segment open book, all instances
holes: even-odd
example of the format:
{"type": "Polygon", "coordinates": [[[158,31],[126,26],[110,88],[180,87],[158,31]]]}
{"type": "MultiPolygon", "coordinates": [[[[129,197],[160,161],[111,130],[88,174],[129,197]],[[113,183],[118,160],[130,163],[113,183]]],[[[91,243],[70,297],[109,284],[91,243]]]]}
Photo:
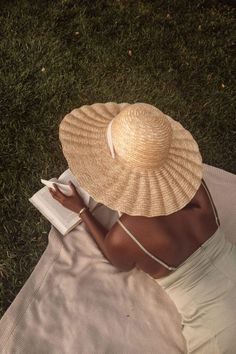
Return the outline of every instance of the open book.
{"type": "Polygon", "coordinates": [[[103,204],[97,203],[79,184],[79,183],[69,168],[57,178],[52,178],[48,181],[41,179],[41,182],[46,185],[35,193],[29,200],[41,213],[45,217],[49,220],[62,235],[65,235],[78,225],[83,221],[78,214],[65,207],[52,197],[49,191],[48,187],[53,187],[52,183],[56,183],[58,187],[64,194],[69,195],[72,193],[71,189],[69,185],[69,181],[72,181],[81,197],[89,208],[91,213],[97,208],[103,204]]]}

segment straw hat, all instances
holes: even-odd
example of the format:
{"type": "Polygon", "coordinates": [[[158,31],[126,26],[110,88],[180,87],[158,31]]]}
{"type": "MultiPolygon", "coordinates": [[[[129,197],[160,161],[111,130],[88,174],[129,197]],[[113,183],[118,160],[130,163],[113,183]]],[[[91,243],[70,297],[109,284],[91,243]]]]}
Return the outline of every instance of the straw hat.
{"type": "Polygon", "coordinates": [[[202,159],[198,145],[190,133],[181,124],[162,112],[157,108],[147,103],[123,103],[107,102],[81,106],[65,116],[59,125],[59,137],[64,155],[71,171],[83,188],[97,201],[112,209],[131,215],[140,215],[150,217],[170,214],[183,208],[193,198],[201,183],[202,175],[202,159]]]}

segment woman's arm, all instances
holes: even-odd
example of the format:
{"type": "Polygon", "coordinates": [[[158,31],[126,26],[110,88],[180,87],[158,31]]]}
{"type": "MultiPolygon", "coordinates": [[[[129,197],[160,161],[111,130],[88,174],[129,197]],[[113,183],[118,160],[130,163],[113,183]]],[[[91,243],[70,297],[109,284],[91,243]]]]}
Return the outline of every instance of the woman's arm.
{"type": "Polygon", "coordinates": [[[133,260],[133,256],[121,240],[120,233],[120,227],[116,222],[109,231],[95,219],[88,209],[81,214],[81,218],[82,218],[95,241],[104,255],[112,265],[119,269],[124,271],[128,271],[132,270],[135,266],[135,261],[133,260]]]}
{"type": "Polygon", "coordinates": [[[112,263],[107,252],[105,242],[106,235],[107,235],[109,230],[108,230],[93,216],[89,210],[90,209],[87,209],[83,212],[82,212],[80,216],[83,221],[85,224],[88,230],[99,247],[104,256],[112,263]]]}
{"type": "MultiPolygon", "coordinates": [[[[123,249],[119,253],[120,247],[119,243],[115,242],[114,246],[114,237],[112,237],[114,227],[111,228],[111,230],[107,230],[91,213],[87,207],[80,215],[88,230],[97,244],[104,256],[112,265],[116,266],[122,265],[122,259],[123,249]]],[[[86,206],[83,200],[77,191],[75,187],[72,182],[69,182],[72,192],[72,196],[66,196],[61,192],[56,184],[54,184],[55,191],[51,188],[48,188],[53,198],[55,199],[65,207],[77,213],[78,213],[86,206]]]]}

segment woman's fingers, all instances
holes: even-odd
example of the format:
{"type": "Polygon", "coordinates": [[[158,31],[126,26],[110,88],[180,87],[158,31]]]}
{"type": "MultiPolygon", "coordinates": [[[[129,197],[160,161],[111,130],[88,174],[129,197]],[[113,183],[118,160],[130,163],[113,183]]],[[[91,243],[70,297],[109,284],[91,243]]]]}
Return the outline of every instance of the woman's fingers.
{"type": "Polygon", "coordinates": [[[70,186],[74,194],[77,194],[77,191],[73,183],[71,182],[73,181],[69,181],[70,186]]]}
{"type": "Polygon", "coordinates": [[[53,183],[54,188],[56,189],[56,193],[59,195],[64,196],[64,194],[63,194],[55,183],[53,183]]]}
{"type": "Polygon", "coordinates": [[[51,195],[54,199],[57,199],[56,195],[56,191],[52,188],[49,187],[49,191],[51,195]]]}
{"type": "MultiPolygon", "coordinates": [[[[62,193],[57,185],[53,183],[53,185],[55,189],[51,188],[49,188],[49,190],[53,198],[60,202],[62,205],[68,198],[68,196],[67,196],[62,193]]],[[[69,184],[71,188],[73,194],[71,195],[75,196],[79,196],[78,195],[77,191],[74,185],[70,180],[69,183],[69,184]]]]}
{"type": "Polygon", "coordinates": [[[60,203],[65,207],[77,213],[82,209],[85,205],[83,201],[72,182],[70,182],[71,189],[73,193],[72,195],[68,196],[64,194],[60,191],[59,187],[53,183],[53,187],[56,189],[54,191],[53,188],[49,188],[50,193],[54,199],[58,201],[60,203]]]}
{"type": "Polygon", "coordinates": [[[62,200],[66,197],[65,196],[59,189],[58,187],[54,182],[53,185],[55,189],[56,190],[50,189],[50,190],[52,193],[53,197],[57,199],[62,200]]]}

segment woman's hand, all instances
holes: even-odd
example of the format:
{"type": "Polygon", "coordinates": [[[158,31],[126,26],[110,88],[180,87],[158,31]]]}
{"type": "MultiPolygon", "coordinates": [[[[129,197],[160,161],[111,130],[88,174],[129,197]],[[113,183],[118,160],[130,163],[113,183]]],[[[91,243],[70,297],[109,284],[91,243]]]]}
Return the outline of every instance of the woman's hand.
{"type": "Polygon", "coordinates": [[[74,185],[70,180],[69,183],[69,184],[72,190],[72,195],[70,196],[68,196],[64,194],[59,190],[58,186],[54,183],[53,184],[56,190],[54,190],[51,188],[49,188],[49,190],[53,198],[55,199],[65,207],[77,213],[79,213],[82,208],[86,206],[83,200],[77,191],[74,185]]]}

